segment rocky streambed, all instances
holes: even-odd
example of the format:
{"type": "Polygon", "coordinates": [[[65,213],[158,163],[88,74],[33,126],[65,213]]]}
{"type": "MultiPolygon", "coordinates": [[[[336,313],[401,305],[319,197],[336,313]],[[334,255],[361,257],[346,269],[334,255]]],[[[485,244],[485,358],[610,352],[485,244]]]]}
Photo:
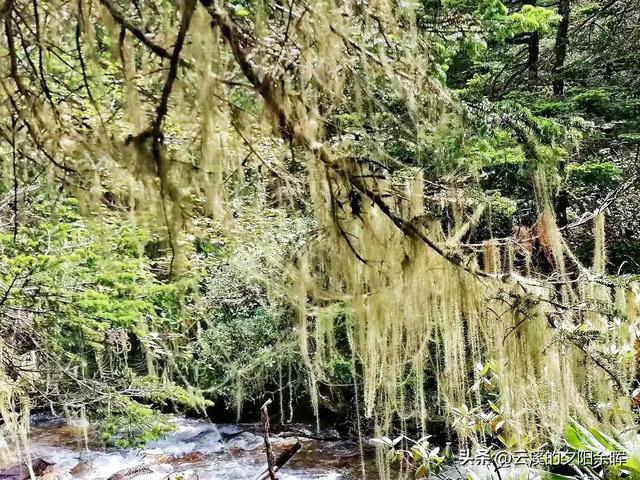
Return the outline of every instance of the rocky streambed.
{"type": "MultiPolygon", "coordinates": [[[[37,417],[32,420],[30,457],[39,460],[35,474],[46,480],[235,480],[255,479],[265,466],[264,440],[260,435],[260,424],[214,424],[204,420],[174,417],[175,431],[162,439],[149,443],[142,449],[129,448],[125,449],[102,447],[83,434],[86,429],[59,419],[37,417]]],[[[275,455],[299,441],[302,447],[277,475],[280,480],[337,480],[358,479],[362,477],[357,443],[347,440],[343,440],[334,432],[321,432],[319,436],[303,425],[290,425],[287,432],[271,436],[275,455]]],[[[22,480],[29,477],[29,472],[17,464],[0,470],[0,480],[22,480]]]]}

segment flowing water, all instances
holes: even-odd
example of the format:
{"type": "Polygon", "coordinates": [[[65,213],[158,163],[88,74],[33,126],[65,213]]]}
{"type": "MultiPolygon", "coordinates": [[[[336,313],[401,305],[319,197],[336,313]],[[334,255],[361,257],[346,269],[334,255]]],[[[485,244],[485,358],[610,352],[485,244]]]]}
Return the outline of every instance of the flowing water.
{"type": "MultiPolygon", "coordinates": [[[[32,421],[30,458],[41,458],[54,465],[47,470],[47,480],[105,480],[114,475],[121,480],[160,480],[177,477],[186,480],[226,480],[254,479],[263,469],[265,464],[264,440],[260,435],[259,424],[218,425],[202,420],[177,417],[173,418],[176,428],[174,432],[157,441],[149,443],[142,449],[120,449],[103,447],[82,432],[86,429],[59,419],[37,417],[32,421]]],[[[297,436],[303,447],[278,474],[280,480],[344,480],[362,478],[357,445],[353,442],[344,440],[316,440],[297,436]]],[[[297,440],[290,435],[274,436],[272,441],[275,454],[297,440]]],[[[305,426],[298,426],[295,430],[298,436],[305,426]]]]}

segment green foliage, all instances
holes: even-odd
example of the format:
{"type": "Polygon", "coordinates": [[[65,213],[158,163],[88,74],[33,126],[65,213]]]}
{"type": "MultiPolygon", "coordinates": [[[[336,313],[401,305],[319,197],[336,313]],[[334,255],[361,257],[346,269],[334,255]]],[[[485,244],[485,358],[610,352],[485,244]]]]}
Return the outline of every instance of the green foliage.
{"type": "Polygon", "coordinates": [[[198,335],[195,349],[196,367],[198,371],[198,383],[209,390],[216,396],[233,403],[239,414],[244,401],[259,395],[270,381],[275,383],[278,369],[293,362],[296,355],[295,343],[286,319],[286,311],[281,314],[270,307],[263,285],[251,282],[246,276],[247,272],[233,271],[222,265],[211,272],[203,299],[201,316],[202,332],[198,335]]]}
{"type": "Polygon", "coordinates": [[[617,183],[620,179],[622,172],[619,166],[610,161],[605,162],[586,162],[581,164],[571,163],[567,165],[567,173],[570,181],[578,182],[584,184],[589,184],[600,187],[606,187],[617,183]]]}
{"type": "Polygon", "coordinates": [[[491,38],[502,41],[508,38],[512,38],[519,33],[536,31],[546,34],[550,33],[553,27],[559,19],[558,15],[551,9],[527,4],[523,5],[518,11],[511,13],[501,0],[448,0],[443,2],[445,7],[454,10],[469,12],[473,20],[484,27],[484,33],[491,38]]]}
{"type": "Polygon", "coordinates": [[[262,197],[256,195],[253,206],[239,210],[237,219],[243,230],[243,240],[219,239],[215,254],[211,254],[205,263],[206,272],[201,284],[201,292],[189,310],[190,317],[197,327],[197,333],[191,346],[194,352],[190,370],[195,384],[213,397],[223,399],[234,406],[239,416],[244,403],[260,395],[266,387],[277,385],[283,371],[296,366],[299,360],[295,334],[291,320],[294,315],[288,301],[283,295],[284,285],[274,285],[269,281],[276,276],[284,276],[281,261],[296,244],[307,223],[295,221],[265,206],[262,197]]]}
{"type": "Polygon", "coordinates": [[[633,144],[640,144],[640,133],[629,133],[625,134],[621,134],[617,137],[621,140],[633,144]]]}
{"type": "Polygon", "coordinates": [[[335,383],[343,385],[349,385],[353,383],[352,366],[351,359],[339,354],[336,354],[329,358],[325,367],[331,381],[335,381],[335,383]]]}
{"type": "Polygon", "coordinates": [[[507,25],[504,31],[497,35],[499,39],[511,38],[519,33],[526,32],[539,32],[543,34],[549,34],[553,32],[553,28],[558,22],[560,18],[553,10],[543,7],[526,4],[521,7],[520,11],[513,13],[507,17],[507,25]]]}
{"type": "Polygon", "coordinates": [[[440,447],[434,446],[430,441],[431,436],[426,436],[416,440],[411,439],[403,435],[392,440],[388,437],[374,439],[375,443],[381,447],[379,448],[387,449],[386,458],[388,462],[397,463],[403,462],[409,465],[414,474],[414,478],[419,479],[424,479],[431,476],[439,477],[446,463],[453,461],[453,453],[449,444],[441,451],[440,447]]]}
{"type": "Polygon", "coordinates": [[[597,115],[604,115],[610,112],[612,101],[612,97],[610,92],[605,89],[600,88],[598,89],[587,90],[576,94],[572,97],[572,101],[577,109],[583,110],[587,113],[597,115]]]}
{"type": "Polygon", "coordinates": [[[121,448],[144,446],[147,442],[156,440],[176,429],[170,420],[151,408],[120,395],[115,401],[97,412],[96,417],[97,425],[103,439],[107,444],[121,448]]]}
{"type": "MultiPolygon", "coordinates": [[[[7,305],[18,309],[27,308],[42,310],[44,315],[37,317],[38,331],[47,334],[47,340],[55,350],[71,353],[83,350],[83,340],[102,351],[109,331],[121,330],[126,335],[134,332],[139,323],[151,322],[170,311],[166,301],[168,292],[175,291],[176,285],[163,285],[155,278],[149,262],[141,254],[149,234],[139,227],[120,220],[115,216],[102,218],[99,224],[80,217],[76,202],[71,200],[55,201],[44,196],[38,199],[40,217],[20,228],[15,243],[9,233],[0,238],[0,264],[4,265],[1,282],[9,286],[14,279],[23,278],[34,288],[38,288],[40,295],[34,298],[26,288],[15,289],[7,305]]],[[[129,342],[125,335],[121,341],[129,342]]]]}
{"type": "Polygon", "coordinates": [[[564,428],[564,439],[568,447],[576,451],[585,451],[603,454],[614,452],[619,452],[625,456],[622,463],[618,464],[601,466],[583,465],[576,459],[571,462],[578,471],[579,477],[571,478],[587,478],[594,479],[607,478],[611,479],[628,478],[636,480],[640,478],[640,462],[635,451],[614,438],[594,427],[587,428],[574,420],[564,428]]]}
{"type": "Polygon", "coordinates": [[[519,165],[526,162],[525,155],[521,145],[519,145],[511,133],[504,130],[495,130],[491,136],[473,138],[467,145],[464,150],[464,155],[471,164],[481,168],[507,164],[514,164],[519,165]]]}
{"type": "Polygon", "coordinates": [[[526,439],[513,439],[503,411],[500,387],[500,377],[497,364],[492,359],[482,364],[476,364],[475,381],[470,390],[476,398],[477,405],[472,407],[465,405],[453,408],[452,412],[454,417],[453,424],[457,426],[461,432],[466,432],[468,438],[494,439],[509,448],[518,443],[526,443],[526,439]]]}
{"type": "Polygon", "coordinates": [[[546,116],[561,116],[575,112],[575,105],[569,100],[543,99],[542,101],[536,102],[532,100],[532,111],[539,115],[546,116]]]}
{"type": "MultiPolygon", "coordinates": [[[[151,409],[114,392],[135,385],[142,389],[140,396],[161,403],[160,389],[164,388],[166,397],[191,408],[207,404],[179,386],[163,387],[158,380],[136,378],[143,369],[131,370],[129,363],[131,352],[146,346],[150,355],[168,356],[166,341],[183,329],[182,304],[189,282],[163,282],[156,276],[151,260],[144,255],[145,247],[153,238],[149,230],[119,214],[105,211],[100,217],[80,217],[77,201],[44,190],[33,200],[36,206],[19,226],[15,240],[10,232],[0,236],[0,285],[8,295],[0,307],[0,314],[25,319],[22,327],[2,322],[3,332],[10,330],[29,339],[11,344],[15,355],[22,355],[35,348],[39,372],[31,385],[35,405],[50,401],[46,391],[52,386],[78,398],[78,403],[102,390],[105,399],[89,400],[88,416],[100,418],[104,433],[111,438],[128,424],[126,436],[118,437],[116,444],[121,446],[142,443],[165,432],[162,422],[151,409]],[[85,371],[93,378],[88,383],[83,379],[85,371]],[[100,378],[105,369],[108,379],[100,378]]],[[[180,360],[180,353],[171,356],[180,360]]]]}
{"type": "Polygon", "coordinates": [[[171,382],[164,382],[160,383],[156,377],[149,376],[137,377],[133,379],[132,388],[140,389],[140,395],[146,400],[153,403],[155,405],[164,407],[171,406],[177,406],[184,410],[188,410],[203,413],[207,407],[213,406],[214,402],[203,397],[201,392],[196,391],[192,386],[181,386],[171,382]]]}

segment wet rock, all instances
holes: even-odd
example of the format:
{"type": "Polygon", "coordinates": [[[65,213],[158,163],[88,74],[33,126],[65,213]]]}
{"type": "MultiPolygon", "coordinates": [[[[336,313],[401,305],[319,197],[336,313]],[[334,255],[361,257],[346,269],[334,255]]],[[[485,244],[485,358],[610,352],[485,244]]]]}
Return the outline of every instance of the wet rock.
{"type": "Polygon", "coordinates": [[[91,467],[88,463],[84,461],[80,461],[75,467],[71,469],[69,473],[75,477],[80,478],[84,477],[86,475],[91,471],[91,467]]]}
{"type": "MultiPolygon", "coordinates": [[[[0,472],[0,480],[26,480],[30,478],[29,470],[25,464],[18,464],[0,472]]],[[[41,476],[48,472],[54,464],[47,461],[41,458],[37,458],[32,461],[32,467],[36,476],[41,476]]]]}
{"type": "Polygon", "coordinates": [[[224,441],[227,441],[244,433],[251,432],[251,430],[249,429],[243,429],[245,430],[240,430],[236,432],[220,432],[221,439],[224,441]]]}
{"type": "Polygon", "coordinates": [[[331,427],[322,429],[318,431],[310,429],[307,425],[294,423],[295,424],[276,424],[272,427],[271,431],[273,434],[283,438],[294,437],[305,438],[315,440],[322,442],[330,442],[344,440],[345,437],[339,433],[336,429],[331,427]]]}
{"type": "Polygon", "coordinates": [[[204,453],[196,451],[179,456],[165,455],[158,459],[159,463],[174,465],[180,465],[192,463],[197,463],[202,462],[205,458],[204,453]]]}
{"type": "Polygon", "coordinates": [[[133,467],[127,468],[119,471],[109,477],[108,480],[127,480],[132,479],[139,476],[148,474],[153,473],[149,467],[145,465],[138,465],[133,467]]]}
{"type": "Polygon", "coordinates": [[[215,425],[201,422],[188,421],[179,425],[175,432],[165,437],[147,444],[144,453],[147,455],[167,455],[175,457],[180,457],[193,452],[214,452],[221,453],[225,450],[222,442],[220,433],[215,425]]]}
{"type": "Polygon", "coordinates": [[[227,447],[229,451],[251,451],[264,446],[264,440],[261,436],[248,432],[244,432],[226,442],[227,447]]]}
{"type": "Polygon", "coordinates": [[[33,422],[33,426],[30,437],[32,442],[47,443],[72,447],[84,446],[86,438],[88,441],[88,445],[92,448],[98,448],[102,447],[104,443],[97,431],[85,422],[78,420],[68,420],[64,418],[51,418],[48,420],[41,416],[38,420],[33,422]]]}
{"type": "Polygon", "coordinates": [[[46,471],[42,476],[38,477],[41,480],[58,480],[61,478],[58,473],[59,472],[53,471],[46,471]]]}

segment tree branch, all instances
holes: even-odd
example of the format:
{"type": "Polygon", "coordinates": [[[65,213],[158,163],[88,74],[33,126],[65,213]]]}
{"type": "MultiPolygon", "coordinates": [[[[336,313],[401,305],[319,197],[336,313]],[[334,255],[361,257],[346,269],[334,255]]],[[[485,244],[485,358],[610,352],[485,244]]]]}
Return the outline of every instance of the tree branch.
{"type": "Polygon", "coordinates": [[[124,17],[123,13],[115,6],[111,0],[99,0],[101,4],[105,6],[115,21],[124,28],[129,31],[142,43],[154,53],[164,59],[172,59],[172,54],[162,47],[156,44],[148,38],[144,32],[124,17]]]}
{"type": "MultiPolygon", "coordinates": [[[[324,165],[348,179],[352,186],[368,198],[402,232],[409,237],[418,240],[430,248],[448,262],[480,279],[484,278],[497,280],[507,285],[513,285],[513,280],[523,291],[523,296],[530,297],[531,293],[519,279],[510,274],[492,274],[466,264],[464,257],[458,253],[446,250],[422,231],[418,226],[396,214],[384,200],[381,194],[367,186],[364,180],[346,171],[337,164],[329,150],[325,145],[309,137],[302,129],[297,127],[287,111],[282,107],[278,97],[272,86],[275,82],[267,75],[262,76],[257,67],[248,60],[240,42],[241,35],[239,29],[223,8],[219,6],[215,0],[199,0],[213,18],[212,25],[219,27],[245,76],[263,98],[267,106],[278,120],[282,135],[291,138],[314,153],[324,165]]],[[[609,374],[616,385],[624,392],[623,386],[618,378],[609,369],[578,345],[576,345],[598,365],[609,374]]],[[[540,295],[534,295],[538,301],[547,303],[557,309],[561,307],[566,311],[568,308],[540,295]]],[[[525,137],[524,142],[528,149],[534,148],[525,137]]],[[[511,291],[510,295],[521,297],[515,292],[511,291]]],[[[556,328],[552,321],[548,319],[551,327],[556,328]]]]}

